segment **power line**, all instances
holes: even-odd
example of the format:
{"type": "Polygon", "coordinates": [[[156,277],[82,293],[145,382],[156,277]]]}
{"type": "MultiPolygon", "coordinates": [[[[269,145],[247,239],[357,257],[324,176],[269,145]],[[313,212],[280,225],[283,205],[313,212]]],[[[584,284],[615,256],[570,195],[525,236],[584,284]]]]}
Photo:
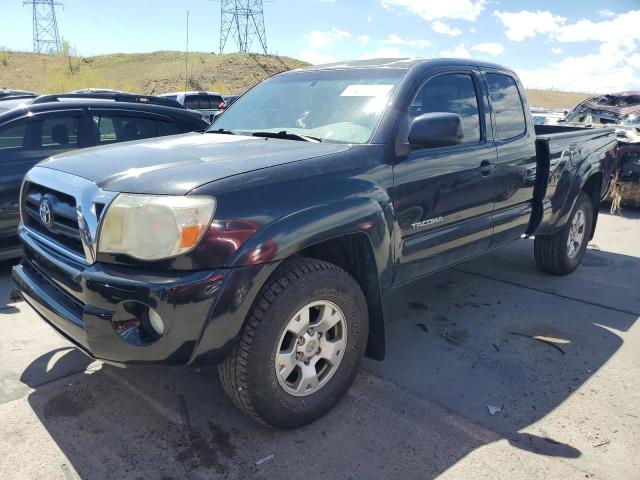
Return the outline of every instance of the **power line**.
{"type": "Polygon", "coordinates": [[[58,28],[55,10],[55,6],[62,4],[53,0],[24,0],[23,5],[33,5],[33,44],[34,52],[39,53],[61,53],[61,43],[58,28]]]}
{"type": "Polygon", "coordinates": [[[262,51],[267,55],[267,46],[264,19],[263,0],[221,0],[220,53],[223,53],[229,36],[231,36],[238,47],[238,51],[244,53],[249,52],[254,41],[257,40],[260,45],[262,51]]]}

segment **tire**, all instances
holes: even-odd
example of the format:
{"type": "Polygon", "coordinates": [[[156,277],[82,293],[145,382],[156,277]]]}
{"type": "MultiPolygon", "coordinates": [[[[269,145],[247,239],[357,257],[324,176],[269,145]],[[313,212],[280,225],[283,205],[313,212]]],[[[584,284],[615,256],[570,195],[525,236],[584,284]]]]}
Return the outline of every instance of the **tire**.
{"type": "Polygon", "coordinates": [[[235,405],[256,420],[271,427],[287,429],[300,427],[317,419],[326,413],[340,401],[354,381],[366,346],[368,331],[368,314],[364,296],[358,284],[348,273],[335,265],[315,259],[295,258],[284,263],[262,289],[248,315],[239,338],[229,355],[217,368],[224,389],[235,405]],[[309,311],[309,325],[316,326],[317,331],[296,336],[289,328],[293,325],[297,329],[299,319],[305,320],[304,314],[297,314],[309,311]],[[318,384],[304,386],[305,362],[324,373],[317,375],[318,384]],[[286,379],[287,365],[279,365],[280,358],[294,358],[296,366],[286,379]],[[338,323],[322,337],[321,326],[330,315],[329,324],[339,317],[338,323]],[[315,348],[316,335],[319,335],[317,355],[307,351],[315,348]],[[331,357],[337,366],[333,367],[331,363],[320,356],[331,357]],[[291,349],[303,358],[288,356],[291,349]],[[301,346],[300,337],[306,338],[301,346]]]}
{"type": "Polygon", "coordinates": [[[579,266],[586,251],[593,222],[593,207],[591,199],[585,192],[580,192],[573,210],[565,226],[558,232],[552,235],[545,235],[535,236],[534,245],[535,260],[538,268],[544,272],[556,275],[565,275],[571,273],[579,266]],[[575,236],[573,236],[573,248],[569,244],[569,237],[577,232],[581,234],[579,246],[575,236]],[[574,225],[580,223],[580,217],[583,221],[581,229],[572,230],[574,225]]]}

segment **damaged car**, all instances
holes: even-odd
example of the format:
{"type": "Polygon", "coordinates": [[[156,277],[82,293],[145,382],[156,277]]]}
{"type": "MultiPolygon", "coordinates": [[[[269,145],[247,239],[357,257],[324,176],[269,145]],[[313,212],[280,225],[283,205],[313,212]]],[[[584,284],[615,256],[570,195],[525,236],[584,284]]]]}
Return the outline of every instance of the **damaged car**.
{"type": "Polygon", "coordinates": [[[615,180],[611,185],[607,196],[615,206],[624,205],[640,207],[640,91],[629,91],[619,93],[602,95],[589,98],[578,105],[567,115],[563,122],[580,126],[607,127],[615,127],[617,134],[618,143],[612,175],[615,180]]]}

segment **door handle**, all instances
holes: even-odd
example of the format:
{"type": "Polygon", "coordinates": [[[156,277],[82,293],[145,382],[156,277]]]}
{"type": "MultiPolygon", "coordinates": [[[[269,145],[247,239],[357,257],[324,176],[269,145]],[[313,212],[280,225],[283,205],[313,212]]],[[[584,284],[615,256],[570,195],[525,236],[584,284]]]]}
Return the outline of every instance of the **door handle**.
{"type": "Polygon", "coordinates": [[[480,165],[480,173],[482,176],[486,176],[490,174],[493,168],[492,163],[488,160],[483,160],[480,165]]]}

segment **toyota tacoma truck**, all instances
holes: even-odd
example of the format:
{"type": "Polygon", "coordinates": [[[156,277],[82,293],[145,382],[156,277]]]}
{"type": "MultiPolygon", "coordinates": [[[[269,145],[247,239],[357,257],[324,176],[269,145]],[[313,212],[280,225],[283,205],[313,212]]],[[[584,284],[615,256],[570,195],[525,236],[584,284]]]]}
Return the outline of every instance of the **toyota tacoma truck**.
{"type": "Polygon", "coordinates": [[[531,235],[536,263],[543,271],[561,276],[578,268],[596,226],[600,197],[607,187],[601,167],[616,145],[615,130],[533,124],[522,86],[515,73],[498,65],[457,59],[384,59],[319,66],[279,74],[257,85],[220,116],[208,131],[96,148],[51,157],[29,171],[21,188],[19,234],[26,255],[12,273],[20,296],[51,325],[89,355],[112,364],[217,365],[221,384],[236,405],[252,417],[275,428],[296,428],[318,418],[338,403],[353,382],[363,355],[382,360],[385,352],[384,306],[389,292],[424,276],[531,235]]]}

